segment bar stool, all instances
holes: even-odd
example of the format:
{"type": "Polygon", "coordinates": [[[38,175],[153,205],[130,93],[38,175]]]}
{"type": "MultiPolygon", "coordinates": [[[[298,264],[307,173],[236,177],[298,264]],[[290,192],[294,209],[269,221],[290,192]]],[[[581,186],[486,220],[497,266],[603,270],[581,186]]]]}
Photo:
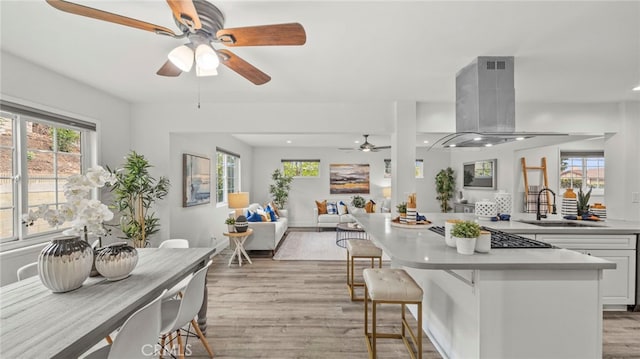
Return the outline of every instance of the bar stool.
{"type": "Polygon", "coordinates": [[[364,282],[355,282],[354,275],[355,258],[371,258],[371,268],[374,268],[374,259],[378,259],[379,268],[382,268],[382,250],[374,245],[370,240],[356,239],[348,239],[346,247],[347,251],[347,285],[350,295],[351,301],[363,301],[362,297],[358,298],[355,294],[355,287],[364,287],[364,282]]]}
{"type": "Polygon", "coordinates": [[[377,338],[387,338],[402,339],[412,359],[417,359],[407,339],[405,332],[406,327],[417,351],[417,358],[422,359],[422,305],[423,291],[413,279],[403,269],[391,268],[373,268],[363,270],[363,275],[365,283],[364,304],[364,329],[365,337],[370,358],[376,358],[376,342],[377,338]],[[382,303],[391,304],[401,304],[402,310],[402,327],[400,334],[394,333],[378,333],[376,329],[376,324],[377,305],[382,303]],[[417,305],[417,311],[418,315],[417,322],[417,337],[406,321],[405,312],[405,307],[408,303],[417,305]],[[372,332],[369,332],[368,319],[368,304],[369,298],[372,302],[372,332]]]}

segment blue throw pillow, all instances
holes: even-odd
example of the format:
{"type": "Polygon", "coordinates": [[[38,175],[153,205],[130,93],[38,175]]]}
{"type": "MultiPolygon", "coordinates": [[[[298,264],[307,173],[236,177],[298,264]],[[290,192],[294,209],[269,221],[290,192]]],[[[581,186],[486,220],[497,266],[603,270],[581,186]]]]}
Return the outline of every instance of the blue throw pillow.
{"type": "Polygon", "coordinates": [[[335,202],[327,202],[327,214],[337,214],[338,212],[337,206],[335,202]]]}
{"type": "Polygon", "coordinates": [[[247,221],[250,222],[262,222],[262,218],[257,212],[253,212],[250,216],[247,217],[247,221]]]}
{"type": "Polygon", "coordinates": [[[268,207],[267,211],[265,212],[269,214],[272,223],[273,222],[277,222],[277,217],[274,211],[269,207],[268,207]]]}

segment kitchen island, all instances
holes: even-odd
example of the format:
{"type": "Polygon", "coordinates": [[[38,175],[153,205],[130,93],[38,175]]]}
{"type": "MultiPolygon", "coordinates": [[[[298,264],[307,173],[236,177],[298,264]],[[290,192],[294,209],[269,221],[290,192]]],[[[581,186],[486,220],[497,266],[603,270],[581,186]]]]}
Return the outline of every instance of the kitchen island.
{"type": "MultiPolygon", "coordinates": [[[[602,353],[602,301],[600,293],[603,270],[615,269],[616,263],[561,248],[526,249],[496,248],[486,254],[460,255],[455,248],[447,247],[443,237],[425,228],[408,229],[392,226],[389,214],[354,215],[372,239],[392,259],[392,266],[404,268],[424,290],[423,311],[423,329],[444,358],[600,358],[602,353]]],[[[427,214],[427,218],[435,225],[441,225],[449,218],[476,219],[470,214],[427,214]]],[[[522,222],[522,227],[531,226],[522,222]]]]}

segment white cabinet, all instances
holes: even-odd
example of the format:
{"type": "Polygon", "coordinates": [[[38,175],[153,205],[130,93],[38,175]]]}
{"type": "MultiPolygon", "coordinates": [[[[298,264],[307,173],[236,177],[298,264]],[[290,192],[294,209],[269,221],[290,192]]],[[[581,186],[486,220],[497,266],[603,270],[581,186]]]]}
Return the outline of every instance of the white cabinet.
{"type": "Polygon", "coordinates": [[[550,243],[558,247],[574,250],[589,255],[595,256],[616,263],[616,270],[604,270],[601,285],[604,305],[630,305],[635,304],[636,262],[636,235],[556,235],[546,234],[544,235],[536,235],[536,239],[550,243]]]}

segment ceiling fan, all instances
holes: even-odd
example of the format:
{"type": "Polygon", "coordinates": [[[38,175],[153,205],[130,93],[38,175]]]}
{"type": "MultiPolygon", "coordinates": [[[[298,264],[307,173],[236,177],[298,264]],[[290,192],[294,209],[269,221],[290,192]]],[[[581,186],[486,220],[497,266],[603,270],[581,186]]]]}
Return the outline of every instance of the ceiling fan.
{"type": "Polygon", "coordinates": [[[388,149],[392,147],[390,146],[376,146],[368,141],[368,134],[364,134],[364,142],[357,148],[340,148],[340,150],[353,150],[355,149],[364,152],[376,152],[382,149],[388,149]]]}
{"type": "Polygon", "coordinates": [[[256,46],[303,45],[306,41],[306,32],[300,23],[289,23],[224,29],[224,15],[217,7],[205,0],[167,0],[180,33],[178,35],[168,28],[139,20],[62,0],[46,0],[50,5],[59,10],[70,13],[148,31],[175,38],[186,38],[189,42],[174,49],[168,55],[169,60],[157,71],[157,75],[174,77],[189,71],[195,63],[197,77],[217,75],[217,67],[221,63],[256,85],[261,85],[270,81],[271,77],[227,49],[215,49],[212,44],[222,44],[228,46],[256,46]]]}

